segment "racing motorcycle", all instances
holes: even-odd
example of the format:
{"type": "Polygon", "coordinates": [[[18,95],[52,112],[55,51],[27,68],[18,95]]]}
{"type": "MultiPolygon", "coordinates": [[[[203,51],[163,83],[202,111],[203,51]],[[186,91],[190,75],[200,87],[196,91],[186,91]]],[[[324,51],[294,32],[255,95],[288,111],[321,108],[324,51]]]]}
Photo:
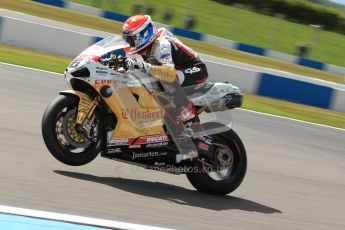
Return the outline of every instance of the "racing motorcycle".
{"type": "Polygon", "coordinates": [[[228,83],[207,83],[194,94],[185,95],[193,103],[197,112],[197,117],[191,139],[198,153],[197,158],[178,161],[176,157],[181,151],[166,125],[165,119],[169,119],[166,107],[169,102],[169,97],[164,105],[156,99],[166,97],[165,90],[154,77],[139,71],[130,71],[126,69],[125,62],[128,44],[117,36],[110,36],[84,50],[65,70],[65,77],[71,89],[60,93],[47,107],[42,118],[42,135],[47,148],[56,159],[65,164],[73,166],[79,166],[89,163],[99,154],[103,157],[150,169],[177,174],[186,174],[187,178],[196,189],[201,192],[218,195],[224,195],[232,192],[240,185],[246,173],[247,161],[245,148],[240,138],[231,127],[231,121],[220,122],[220,117],[213,114],[222,113],[224,118],[224,112],[242,105],[242,94],[238,88],[228,83]],[[203,123],[203,118],[209,114],[213,115],[211,121],[203,123]]]}

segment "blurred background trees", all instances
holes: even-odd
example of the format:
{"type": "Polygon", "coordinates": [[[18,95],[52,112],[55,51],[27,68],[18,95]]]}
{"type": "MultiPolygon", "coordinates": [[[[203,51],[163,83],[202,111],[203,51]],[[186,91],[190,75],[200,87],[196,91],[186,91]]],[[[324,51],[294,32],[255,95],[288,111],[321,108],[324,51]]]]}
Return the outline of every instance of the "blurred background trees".
{"type": "Polygon", "coordinates": [[[322,25],[325,30],[327,30],[345,34],[345,18],[343,17],[333,9],[327,9],[328,3],[331,8],[331,3],[326,0],[297,1],[279,0],[266,0],[262,1],[254,0],[213,0],[223,4],[232,5],[237,4],[241,4],[247,9],[263,14],[267,15],[272,16],[279,14],[284,15],[286,19],[295,22],[306,25],[313,24],[322,25]],[[323,5],[319,7],[312,4],[308,4],[309,1],[315,3],[323,5]]]}

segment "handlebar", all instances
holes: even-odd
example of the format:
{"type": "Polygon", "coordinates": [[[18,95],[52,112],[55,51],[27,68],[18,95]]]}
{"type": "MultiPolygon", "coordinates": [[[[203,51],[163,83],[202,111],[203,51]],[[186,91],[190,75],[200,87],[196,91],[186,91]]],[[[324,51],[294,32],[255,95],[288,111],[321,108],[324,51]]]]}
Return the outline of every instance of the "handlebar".
{"type": "Polygon", "coordinates": [[[102,59],[99,61],[104,65],[105,65],[109,68],[116,69],[120,68],[124,68],[127,72],[128,68],[127,70],[126,60],[127,58],[120,55],[118,56],[112,55],[111,57],[102,59]]]}

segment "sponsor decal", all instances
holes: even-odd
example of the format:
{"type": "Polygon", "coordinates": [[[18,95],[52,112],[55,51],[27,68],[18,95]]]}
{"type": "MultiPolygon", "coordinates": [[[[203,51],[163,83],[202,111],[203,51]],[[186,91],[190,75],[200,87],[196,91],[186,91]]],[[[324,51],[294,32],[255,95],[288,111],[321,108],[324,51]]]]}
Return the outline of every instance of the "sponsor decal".
{"type": "Polygon", "coordinates": [[[146,32],[145,31],[143,36],[146,38],[148,35],[148,29],[146,32]]]}
{"type": "Polygon", "coordinates": [[[149,143],[145,146],[148,148],[157,148],[166,146],[170,143],[168,142],[160,142],[156,143],[149,143]]]}
{"type": "Polygon", "coordinates": [[[199,146],[199,148],[204,150],[207,151],[209,150],[209,145],[202,142],[199,142],[198,148],[199,146]]]}
{"type": "Polygon", "coordinates": [[[109,140],[108,145],[115,145],[113,146],[122,145],[128,145],[128,138],[116,138],[109,140]]]}
{"type": "Polygon", "coordinates": [[[106,67],[98,67],[97,65],[96,70],[108,70],[108,68],[106,67]]]}
{"type": "Polygon", "coordinates": [[[175,71],[172,71],[161,68],[152,68],[150,72],[152,75],[158,79],[162,79],[167,82],[170,82],[175,81],[176,76],[175,71]]]}
{"type": "Polygon", "coordinates": [[[113,149],[108,149],[107,152],[109,154],[114,154],[121,153],[121,151],[122,153],[121,148],[111,148],[113,149]]]}
{"type": "Polygon", "coordinates": [[[148,136],[136,138],[132,138],[128,139],[128,143],[131,143],[132,145],[137,144],[144,145],[142,144],[155,143],[160,142],[169,141],[168,136],[164,134],[165,135],[153,136],[148,136]]]}
{"type": "Polygon", "coordinates": [[[105,75],[109,74],[108,73],[107,71],[96,70],[96,74],[105,75]]]}
{"type": "Polygon", "coordinates": [[[135,108],[128,108],[130,109],[126,109],[122,110],[122,117],[125,119],[129,119],[129,118],[133,120],[142,119],[153,120],[162,119],[164,115],[164,110],[161,109],[157,111],[149,111],[148,109],[144,110],[139,109],[135,108]]]}
{"type": "Polygon", "coordinates": [[[129,148],[141,148],[141,145],[146,144],[151,144],[155,143],[159,145],[159,146],[163,146],[168,145],[168,143],[169,139],[167,135],[159,135],[157,136],[149,136],[137,138],[138,137],[130,138],[113,138],[108,141],[108,146],[118,146],[129,145],[129,148]],[[158,142],[163,142],[161,143],[158,142]]]}
{"type": "Polygon", "coordinates": [[[133,144],[135,145],[129,145],[129,148],[133,149],[137,148],[141,148],[141,145],[137,144],[133,144]]]}
{"type": "Polygon", "coordinates": [[[206,137],[202,136],[197,138],[201,140],[204,142],[209,145],[212,145],[212,141],[210,137],[206,137]]]}
{"type": "Polygon", "coordinates": [[[154,165],[156,167],[164,167],[166,164],[163,162],[155,162],[154,165]]]}
{"type": "Polygon", "coordinates": [[[112,80],[95,80],[95,84],[108,84],[112,83],[112,80]]]}
{"type": "Polygon", "coordinates": [[[156,151],[158,152],[149,152],[139,153],[133,152],[132,159],[143,158],[149,158],[162,156],[166,156],[167,154],[167,152],[160,152],[156,151]]]}
{"type": "Polygon", "coordinates": [[[110,75],[113,76],[120,76],[120,74],[116,73],[114,73],[110,72],[110,75]]]}
{"type": "Polygon", "coordinates": [[[151,143],[162,142],[167,141],[169,140],[167,135],[160,135],[162,136],[157,136],[147,137],[147,143],[151,143]]]}
{"type": "Polygon", "coordinates": [[[191,68],[189,68],[185,70],[185,74],[186,73],[192,74],[200,71],[202,69],[195,67],[191,68]]]}

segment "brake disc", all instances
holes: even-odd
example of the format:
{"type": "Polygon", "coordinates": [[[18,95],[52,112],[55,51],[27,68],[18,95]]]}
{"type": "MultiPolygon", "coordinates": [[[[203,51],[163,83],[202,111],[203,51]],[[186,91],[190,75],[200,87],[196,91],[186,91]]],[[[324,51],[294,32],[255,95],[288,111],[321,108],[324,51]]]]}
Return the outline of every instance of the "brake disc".
{"type": "Polygon", "coordinates": [[[83,131],[78,131],[76,128],[76,109],[74,109],[67,112],[64,117],[63,124],[63,133],[66,140],[69,144],[77,148],[86,148],[90,146],[91,142],[88,138],[84,133],[83,131]]]}

